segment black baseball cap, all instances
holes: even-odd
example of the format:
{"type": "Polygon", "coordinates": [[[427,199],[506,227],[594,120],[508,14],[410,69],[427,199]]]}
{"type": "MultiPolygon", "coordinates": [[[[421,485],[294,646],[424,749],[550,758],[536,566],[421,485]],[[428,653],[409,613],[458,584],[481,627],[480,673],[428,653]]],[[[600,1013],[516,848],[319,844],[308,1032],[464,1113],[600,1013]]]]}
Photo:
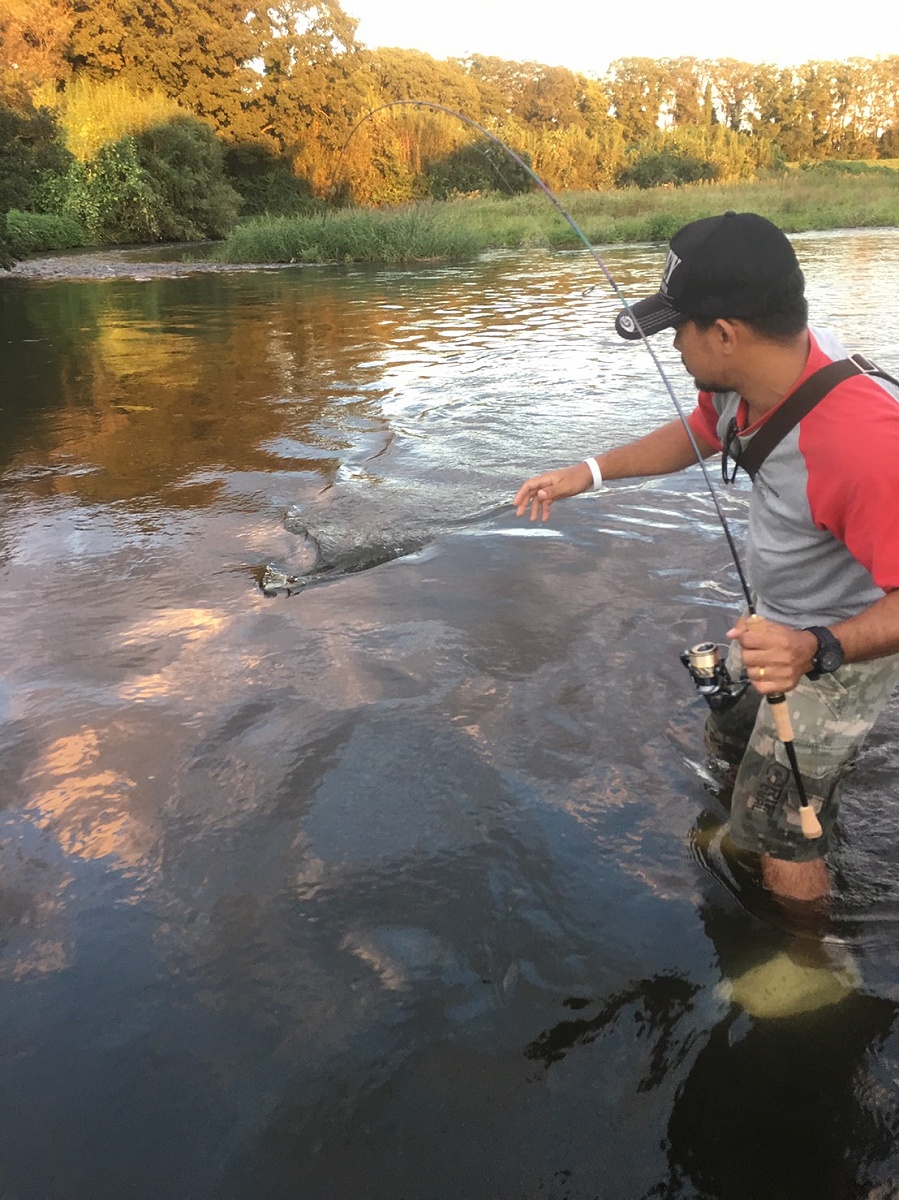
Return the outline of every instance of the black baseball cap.
{"type": "Polygon", "coordinates": [[[728,212],[686,224],[672,237],[659,292],[622,310],[616,318],[616,331],[624,338],[632,340],[647,336],[692,317],[733,318],[759,316],[773,308],[787,283],[800,268],[794,251],[785,234],[766,218],[753,213],[728,212]]]}

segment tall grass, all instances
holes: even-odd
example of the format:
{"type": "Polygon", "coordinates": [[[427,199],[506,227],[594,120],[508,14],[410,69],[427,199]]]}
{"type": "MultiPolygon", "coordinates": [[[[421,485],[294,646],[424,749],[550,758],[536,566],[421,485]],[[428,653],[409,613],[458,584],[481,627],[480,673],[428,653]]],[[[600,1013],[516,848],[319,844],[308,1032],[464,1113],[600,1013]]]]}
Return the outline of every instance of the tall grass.
{"type": "Polygon", "coordinates": [[[336,210],[313,216],[255,218],[238,226],[213,255],[217,260],[232,262],[302,262],[306,263],[357,262],[387,262],[402,263],[435,259],[472,257],[485,248],[486,243],[472,223],[455,221],[448,205],[422,204],[395,210],[336,210]]]}
{"type": "Polygon", "coordinates": [[[92,159],[104,145],[115,142],[129,134],[136,134],[176,117],[188,115],[178,104],[161,93],[151,90],[137,92],[119,80],[101,81],[86,79],[73,79],[58,103],[58,120],[64,132],[67,149],[82,163],[92,159]]]}
{"type": "MultiPolygon", "coordinates": [[[[239,225],[215,251],[217,260],[236,262],[406,262],[431,259],[462,259],[496,247],[512,249],[540,246],[559,249],[581,245],[576,233],[544,195],[538,192],[509,198],[497,195],[409,205],[394,209],[329,210],[320,216],[261,218],[239,225]]],[[[870,177],[818,175],[814,172],[792,171],[780,178],[732,185],[698,184],[672,189],[636,189],[562,194],[559,199],[592,244],[666,241],[684,222],[728,210],[760,212],[788,232],[837,228],[899,226],[899,172],[871,173],[870,177]]]]}

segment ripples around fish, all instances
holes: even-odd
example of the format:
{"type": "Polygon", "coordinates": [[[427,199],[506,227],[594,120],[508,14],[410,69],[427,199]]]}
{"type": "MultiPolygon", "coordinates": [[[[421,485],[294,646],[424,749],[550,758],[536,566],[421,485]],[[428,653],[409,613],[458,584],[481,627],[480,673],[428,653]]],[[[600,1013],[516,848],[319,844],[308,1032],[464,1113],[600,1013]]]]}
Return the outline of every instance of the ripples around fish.
{"type": "MultiPolygon", "coordinates": [[[[835,895],[824,940],[770,910],[751,872],[721,847],[722,808],[701,748],[702,707],[679,660],[685,646],[722,636],[740,599],[731,563],[699,474],[615,486],[559,505],[546,526],[517,519],[508,503],[524,477],[643,432],[672,414],[647,356],[612,333],[616,301],[597,288],[588,255],[532,252],[449,266],[290,269],[103,279],[1,279],[4,505],[0,521],[4,679],[0,687],[0,1007],[3,1029],[0,1193],[22,1200],[280,1200],[298,1194],[321,1200],[742,1200],[889,1200],[899,1179],[896,753],[899,713],[892,705],[846,784],[843,827],[833,858],[835,895]]],[[[899,351],[869,338],[897,325],[896,230],[797,239],[817,318],[895,372],[899,351]]],[[[657,286],[662,247],[610,248],[609,266],[631,297],[657,286]]],[[[746,516],[745,490],[721,497],[739,539],[746,516]]],[[[662,343],[662,359],[689,400],[677,357],[662,343]]]]}

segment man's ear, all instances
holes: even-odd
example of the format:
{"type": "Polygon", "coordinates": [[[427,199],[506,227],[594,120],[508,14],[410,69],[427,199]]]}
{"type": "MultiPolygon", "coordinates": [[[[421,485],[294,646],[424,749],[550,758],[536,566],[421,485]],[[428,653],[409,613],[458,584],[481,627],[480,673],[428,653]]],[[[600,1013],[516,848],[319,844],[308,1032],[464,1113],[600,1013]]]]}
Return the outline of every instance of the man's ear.
{"type": "Polygon", "coordinates": [[[712,327],[719,347],[724,353],[731,354],[736,350],[742,330],[742,323],[736,320],[724,318],[718,318],[712,327]]]}

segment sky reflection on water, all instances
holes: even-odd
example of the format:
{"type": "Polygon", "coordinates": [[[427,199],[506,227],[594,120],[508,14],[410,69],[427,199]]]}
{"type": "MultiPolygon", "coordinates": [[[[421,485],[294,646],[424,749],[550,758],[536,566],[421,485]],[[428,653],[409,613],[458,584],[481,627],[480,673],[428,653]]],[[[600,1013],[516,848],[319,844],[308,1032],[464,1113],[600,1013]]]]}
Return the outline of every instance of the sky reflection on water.
{"type": "MultiPolygon", "coordinates": [[[[724,873],[704,846],[720,813],[701,760],[701,707],[677,658],[684,645],[721,635],[740,593],[698,471],[575,499],[540,530],[516,520],[507,503],[522,477],[549,462],[569,461],[670,418],[670,404],[646,355],[613,336],[614,308],[586,255],[533,253],[417,270],[324,269],[94,282],[0,281],[5,347],[0,619],[7,654],[0,699],[4,829],[0,852],[0,1014],[3,1030],[0,1192],[20,1200],[340,1198],[346,1200],[793,1198],[889,1200],[898,1179],[895,785],[897,710],[893,705],[848,789],[834,921],[862,976],[860,990],[832,1008],[791,1020],[757,1020],[739,1009],[721,984],[793,947],[744,876],[724,873]],[[267,563],[289,572],[401,542],[416,551],[281,598],[265,598],[256,583],[267,563]]],[[[815,305],[860,349],[899,370],[899,346],[878,336],[896,327],[895,230],[798,238],[815,305]]],[[[646,247],[609,250],[609,264],[629,296],[655,288],[662,251],[646,247]]],[[[746,499],[740,487],[721,500],[739,533],[746,499]]],[[[679,394],[690,397],[675,354],[659,347],[679,394]]]]}

